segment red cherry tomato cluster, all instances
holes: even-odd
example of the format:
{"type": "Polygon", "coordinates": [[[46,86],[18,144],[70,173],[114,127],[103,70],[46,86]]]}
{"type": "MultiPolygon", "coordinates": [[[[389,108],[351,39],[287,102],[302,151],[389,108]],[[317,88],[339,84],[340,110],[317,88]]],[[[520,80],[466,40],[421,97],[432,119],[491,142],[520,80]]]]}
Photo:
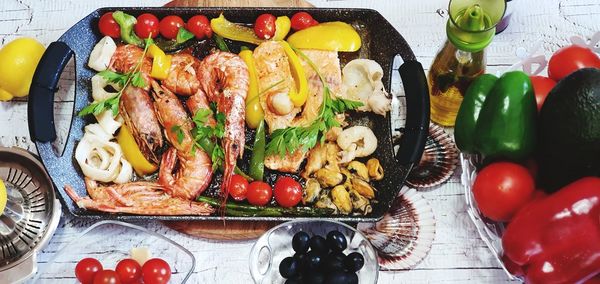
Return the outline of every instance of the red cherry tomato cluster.
{"type": "Polygon", "coordinates": [[[171,274],[171,269],[167,262],[159,258],[154,258],[146,261],[142,267],[137,261],[130,259],[124,259],[119,262],[114,270],[104,269],[102,265],[97,259],[91,258],[84,258],[78,262],[75,268],[75,274],[77,279],[83,284],[135,284],[139,283],[152,284],[165,284],[170,280],[171,274]]]}
{"type": "Polygon", "coordinates": [[[302,186],[297,181],[290,177],[284,176],[280,176],[277,180],[273,188],[267,183],[260,181],[254,181],[250,183],[243,177],[237,174],[232,176],[229,188],[229,194],[235,201],[241,201],[246,199],[251,205],[264,206],[268,204],[274,196],[276,202],[283,207],[291,207],[295,206],[301,201],[302,195],[302,186]]]}
{"type": "Polygon", "coordinates": [[[276,28],[276,23],[275,25],[276,17],[271,14],[261,14],[256,20],[254,26],[254,31],[257,36],[262,39],[268,39],[272,38],[275,34],[276,28]]]}
{"type": "MultiPolygon", "coordinates": [[[[197,15],[190,18],[186,24],[181,17],[174,15],[169,15],[160,20],[155,15],[148,13],[144,13],[137,17],[137,21],[134,26],[134,30],[137,36],[141,38],[147,38],[149,37],[156,38],[159,34],[167,39],[175,39],[181,28],[185,28],[190,32],[198,39],[208,38],[212,37],[212,31],[209,20],[203,15],[197,15]]],[[[103,35],[118,38],[120,37],[120,27],[112,16],[112,12],[107,12],[99,19],[99,27],[100,31],[103,35]]]]}

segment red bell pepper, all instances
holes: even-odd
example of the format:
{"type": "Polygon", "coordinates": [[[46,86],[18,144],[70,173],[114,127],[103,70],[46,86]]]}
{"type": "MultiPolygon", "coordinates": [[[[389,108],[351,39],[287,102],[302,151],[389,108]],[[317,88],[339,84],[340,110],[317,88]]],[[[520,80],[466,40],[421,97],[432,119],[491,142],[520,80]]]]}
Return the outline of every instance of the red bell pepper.
{"type": "Polygon", "coordinates": [[[600,177],[586,177],[567,185],[559,191],[541,200],[528,205],[515,216],[509,224],[502,238],[505,257],[521,268],[527,283],[581,283],[590,280],[600,273],[600,177]]]}

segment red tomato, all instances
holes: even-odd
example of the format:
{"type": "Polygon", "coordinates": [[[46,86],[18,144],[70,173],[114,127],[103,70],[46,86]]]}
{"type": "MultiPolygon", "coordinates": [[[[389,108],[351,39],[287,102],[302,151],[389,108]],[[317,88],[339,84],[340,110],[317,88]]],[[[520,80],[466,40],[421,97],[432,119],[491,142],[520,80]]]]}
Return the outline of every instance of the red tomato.
{"type": "Polygon", "coordinates": [[[524,274],[522,267],[515,263],[509,258],[505,255],[502,256],[502,261],[504,264],[507,270],[512,274],[518,276],[523,276],[524,274]]]}
{"type": "Polygon", "coordinates": [[[164,37],[168,39],[175,39],[178,33],[179,29],[179,28],[184,26],[184,22],[181,17],[173,15],[169,15],[171,16],[167,16],[161,20],[159,24],[159,28],[160,34],[164,37]]]}
{"type": "Polygon", "coordinates": [[[278,178],[274,186],[274,196],[276,201],[280,206],[285,207],[292,207],[298,204],[302,198],[302,187],[297,181],[290,177],[284,176],[278,178]]]}
{"type": "Polygon", "coordinates": [[[145,262],[142,269],[143,280],[145,284],[163,284],[168,283],[171,276],[171,270],[167,262],[159,258],[154,258],[145,262]]]}
{"type": "Polygon", "coordinates": [[[109,36],[113,38],[119,38],[120,36],[120,27],[117,22],[116,22],[112,16],[112,12],[107,12],[101,16],[98,23],[100,32],[105,36],[109,36]]]}
{"type": "Polygon", "coordinates": [[[116,266],[115,270],[119,277],[122,283],[127,284],[134,283],[134,281],[141,278],[142,269],[138,262],[132,259],[123,259],[116,266]]]}
{"type": "Polygon", "coordinates": [[[94,277],[96,273],[103,270],[102,264],[96,259],[92,258],[84,258],[78,262],[75,268],[75,274],[77,279],[83,284],[92,284],[94,280],[94,277]]]}
{"type": "Polygon", "coordinates": [[[137,17],[137,22],[134,27],[135,33],[141,38],[147,39],[150,35],[153,38],[157,37],[159,33],[159,21],[157,17],[149,13],[145,13],[137,17]]]}
{"type": "Polygon", "coordinates": [[[305,12],[299,12],[295,14],[294,14],[291,19],[291,28],[296,31],[304,29],[318,24],[318,22],[314,19],[312,17],[309,13],[305,12]]]}
{"type": "Polygon", "coordinates": [[[550,59],[548,65],[548,73],[550,78],[556,81],[558,81],[575,71],[580,69],[589,67],[600,68],[600,59],[597,54],[588,48],[575,45],[569,45],[571,46],[564,47],[555,52],[550,59]]]}
{"type": "Polygon", "coordinates": [[[538,112],[540,111],[545,100],[548,94],[556,84],[556,82],[549,78],[541,76],[530,76],[534,91],[537,105],[538,112]]]}
{"type": "Polygon", "coordinates": [[[197,39],[202,39],[206,37],[211,38],[212,36],[212,31],[209,20],[208,20],[206,16],[202,15],[197,15],[192,17],[188,20],[188,21],[186,25],[186,29],[191,32],[195,35],[197,39]]]}
{"type": "Polygon", "coordinates": [[[93,284],[121,284],[121,282],[119,278],[119,275],[113,270],[103,270],[96,273],[96,274],[94,278],[93,284]]]}
{"type": "Polygon", "coordinates": [[[256,19],[254,27],[254,31],[257,36],[262,39],[269,39],[273,37],[275,33],[276,29],[276,25],[275,24],[276,18],[274,15],[270,14],[262,14],[256,19]]]}
{"type": "Polygon", "coordinates": [[[247,180],[243,177],[240,175],[234,174],[231,179],[229,186],[229,193],[231,197],[235,200],[240,201],[246,199],[246,195],[248,190],[249,184],[247,180]]]}
{"type": "Polygon", "coordinates": [[[270,185],[264,182],[260,181],[255,181],[250,183],[248,188],[247,195],[247,199],[250,204],[254,205],[263,206],[269,203],[272,197],[272,190],[270,185]]]}
{"type": "Polygon", "coordinates": [[[531,175],[525,167],[514,163],[506,162],[497,162],[489,165],[482,169],[477,176],[473,186],[473,193],[479,209],[486,217],[496,221],[509,221],[516,212],[530,200],[535,189],[534,181],[531,175]]]}

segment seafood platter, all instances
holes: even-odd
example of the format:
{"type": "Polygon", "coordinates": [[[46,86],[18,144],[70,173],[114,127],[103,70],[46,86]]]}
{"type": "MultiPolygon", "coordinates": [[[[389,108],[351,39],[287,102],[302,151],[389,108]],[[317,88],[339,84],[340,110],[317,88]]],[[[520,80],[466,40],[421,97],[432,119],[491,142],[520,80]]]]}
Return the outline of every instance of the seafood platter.
{"type": "Polygon", "coordinates": [[[418,163],[424,148],[429,127],[429,105],[426,80],[422,68],[404,39],[377,11],[364,9],[303,9],[304,19],[292,18],[300,10],[283,8],[103,8],[90,13],[47,48],[34,75],[28,109],[30,131],[42,161],[56,187],[63,206],[74,216],[99,219],[222,220],[288,220],[298,218],[322,218],[356,222],[380,220],[393,204],[413,166],[418,163]],[[70,58],[74,58],[76,81],[73,115],[64,149],[54,149],[55,133],[52,101],[60,75],[70,58]],[[392,72],[399,72],[406,97],[406,123],[401,139],[392,140],[390,83],[392,72]],[[152,23],[154,19],[172,19],[173,28],[135,25],[137,18],[152,23]],[[187,21],[186,29],[179,29],[178,21],[187,21]],[[398,70],[392,68],[395,59],[402,62],[398,70]]]}

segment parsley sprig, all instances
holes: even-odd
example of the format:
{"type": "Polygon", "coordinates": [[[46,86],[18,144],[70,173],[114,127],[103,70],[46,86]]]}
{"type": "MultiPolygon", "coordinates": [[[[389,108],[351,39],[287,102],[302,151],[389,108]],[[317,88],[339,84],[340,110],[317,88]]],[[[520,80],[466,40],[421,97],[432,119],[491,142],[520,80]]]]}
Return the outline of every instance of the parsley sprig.
{"type": "Polygon", "coordinates": [[[145,80],[141,71],[142,62],[147,52],[149,46],[154,43],[150,37],[145,40],[145,47],[141,57],[135,66],[133,70],[124,74],[117,73],[109,70],[105,70],[97,73],[109,82],[119,85],[121,88],[116,95],[101,101],[94,102],[83,108],[78,114],[79,116],[83,116],[91,114],[98,115],[105,110],[111,110],[114,117],[118,114],[118,107],[123,90],[130,84],[136,87],[141,88],[145,88],[147,83],[145,80]]]}
{"type": "Polygon", "coordinates": [[[203,108],[198,110],[194,115],[192,119],[195,125],[191,132],[194,139],[194,145],[193,150],[199,148],[208,153],[211,157],[214,170],[222,166],[224,159],[224,151],[219,142],[225,136],[225,121],[226,119],[225,114],[217,111],[216,103],[210,103],[210,109],[203,108]],[[213,127],[206,125],[209,119],[213,114],[217,124],[213,127]]]}
{"type": "Polygon", "coordinates": [[[293,47],[292,48],[295,52],[302,57],[317,74],[323,86],[323,101],[320,107],[318,115],[310,125],[290,127],[276,130],[271,134],[271,139],[266,147],[266,155],[273,155],[277,154],[282,158],[288,153],[292,153],[300,148],[305,152],[314,147],[318,142],[322,144],[325,140],[325,133],[331,128],[340,126],[340,123],[336,120],[336,115],[351,110],[353,110],[363,105],[360,101],[347,100],[342,98],[333,98],[330,88],[327,82],[319,71],[316,65],[303,52],[293,47]]]}

